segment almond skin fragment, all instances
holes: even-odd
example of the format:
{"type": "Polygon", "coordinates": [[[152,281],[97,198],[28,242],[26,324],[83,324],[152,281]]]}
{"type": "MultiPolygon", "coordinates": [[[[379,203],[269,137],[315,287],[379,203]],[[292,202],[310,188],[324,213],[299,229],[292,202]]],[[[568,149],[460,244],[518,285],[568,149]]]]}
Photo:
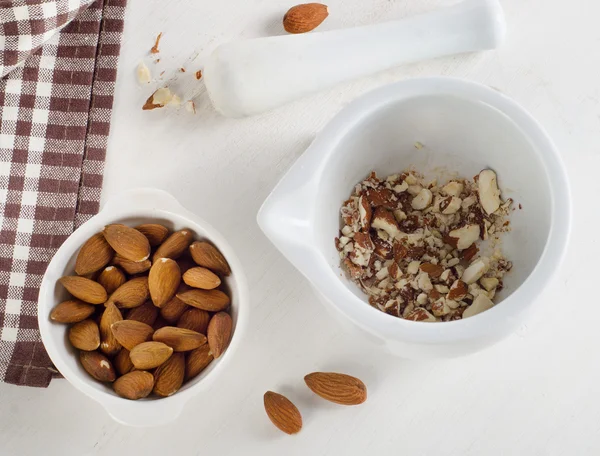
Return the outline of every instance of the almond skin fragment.
{"type": "Polygon", "coordinates": [[[150,245],[148,239],[140,232],[128,226],[120,224],[112,224],[104,227],[103,234],[107,241],[114,250],[123,257],[134,262],[144,261],[150,256],[150,245]]]}
{"type": "Polygon", "coordinates": [[[335,373],[314,372],[303,377],[307,385],[314,393],[327,400],[342,405],[357,405],[366,401],[367,395],[367,390],[365,384],[357,378],[345,374],[335,373]]]}
{"type": "Polygon", "coordinates": [[[72,276],[66,276],[59,279],[60,282],[71,295],[87,303],[94,304],[101,304],[105,302],[107,298],[106,290],[98,283],[84,277],[72,276]]]}
{"type": "Polygon", "coordinates": [[[288,10],[283,19],[283,25],[285,30],[289,33],[296,34],[309,32],[319,26],[329,15],[327,6],[319,3],[307,3],[294,6],[288,10]]]}
{"type": "Polygon", "coordinates": [[[72,299],[61,302],[52,309],[50,316],[51,320],[60,323],[76,323],[84,320],[93,314],[95,309],[95,305],[88,304],[78,299],[72,299]]]}
{"type": "Polygon", "coordinates": [[[104,237],[102,233],[97,233],[86,241],[81,248],[76,259],[75,272],[79,275],[86,275],[97,271],[105,267],[112,259],[114,252],[104,237]]]}
{"type": "Polygon", "coordinates": [[[267,391],[264,396],[264,405],[267,415],[273,424],[279,429],[287,434],[296,434],[302,429],[302,417],[297,407],[288,399],[282,395],[271,391],[267,391]]]}

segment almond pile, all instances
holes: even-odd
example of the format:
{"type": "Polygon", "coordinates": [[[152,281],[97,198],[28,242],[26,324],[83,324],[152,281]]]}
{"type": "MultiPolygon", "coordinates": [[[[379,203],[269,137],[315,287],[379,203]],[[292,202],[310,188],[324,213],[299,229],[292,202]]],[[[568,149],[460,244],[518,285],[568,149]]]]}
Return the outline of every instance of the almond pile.
{"type": "Polygon", "coordinates": [[[335,242],[344,269],[369,297],[369,303],[381,311],[407,320],[432,322],[457,320],[475,315],[492,307],[496,292],[502,289],[504,276],[512,267],[512,263],[506,260],[497,247],[500,234],[509,230],[508,217],[512,203],[511,199],[502,202],[495,172],[485,168],[471,181],[464,179],[454,179],[440,186],[436,181],[425,183],[422,176],[415,172],[406,172],[381,179],[373,172],[363,181],[356,185],[352,196],[341,207],[342,228],[335,242]],[[489,240],[494,253],[486,257],[479,254],[479,242],[489,240]]]}
{"type": "Polygon", "coordinates": [[[222,288],[222,278],[231,274],[226,258],[211,244],[204,241],[194,241],[192,231],[185,229],[171,233],[161,224],[144,224],[134,228],[120,224],[112,224],[86,241],[79,251],[75,265],[75,275],[62,277],[59,281],[72,297],[58,304],[51,312],[50,317],[54,322],[70,324],[68,338],[72,346],[78,350],[81,365],[93,378],[101,382],[111,382],[118,396],[133,400],[146,397],[152,393],[161,397],[170,396],[179,390],[183,383],[195,377],[226,350],[232,334],[232,319],[229,313],[230,298],[222,288]]]}

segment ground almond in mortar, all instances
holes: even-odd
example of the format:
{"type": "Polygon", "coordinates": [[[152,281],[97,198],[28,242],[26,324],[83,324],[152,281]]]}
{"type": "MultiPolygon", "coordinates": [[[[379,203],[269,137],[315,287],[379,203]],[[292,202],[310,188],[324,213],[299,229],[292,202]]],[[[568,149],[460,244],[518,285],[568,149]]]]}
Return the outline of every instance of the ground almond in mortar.
{"type": "Polygon", "coordinates": [[[436,181],[426,183],[421,175],[413,171],[396,174],[381,179],[373,172],[363,181],[356,185],[353,193],[341,208],[342,228],[335,242],[343,268],[351,279],[359,285],[369,297],[369,303],[380,310],[398,317],[415,321],[451,321],[475,315],[492,307],[495,293],[503,288],[502,279],[512,266],[497,249],[490,257],[479,255],[479,242],[491,238],[497,242],[501,233],[509,231],[508,215],[513,200],[502,201],[496,175],[491,169],[481,171],[473,180],[454,179],[440,186],[436,181]]]}

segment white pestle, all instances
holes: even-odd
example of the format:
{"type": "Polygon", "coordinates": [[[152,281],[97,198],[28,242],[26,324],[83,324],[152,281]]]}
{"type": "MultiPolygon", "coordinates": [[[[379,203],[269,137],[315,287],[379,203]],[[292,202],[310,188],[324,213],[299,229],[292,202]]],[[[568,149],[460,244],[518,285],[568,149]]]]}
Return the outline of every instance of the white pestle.
{"type": "Polygon", "coordinates": [[[498,0],[466,0],[458,4],[429,13],[391,22],[333,31],[269,37],[227,43],[219,46],[212,54],[206,64],[203,73],[207,90],[215,108],[225,116],[240,117],[256,114],[273,109],[293,100],[353,79],[372,74],[406,63],[447,55],[496,48],[503,40],[506,27],[503,12],[498,0]]]}

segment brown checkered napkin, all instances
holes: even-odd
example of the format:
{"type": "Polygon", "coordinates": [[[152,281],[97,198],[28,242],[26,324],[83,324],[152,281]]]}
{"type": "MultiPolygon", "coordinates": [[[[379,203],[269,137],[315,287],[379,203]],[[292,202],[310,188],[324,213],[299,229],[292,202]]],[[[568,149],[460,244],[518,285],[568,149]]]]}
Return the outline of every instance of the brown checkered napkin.
{"type": "Polygon", "coordinates": [[[42,345],[37,324],[37,293],[45,269],[56,250],[75,228],[98,211],[103,169],[126,0],[87,0],[44,1],[40,0],[0,1],[0,22],[3,28],[0,38],[0,73],[7,74],[0,82],[0,381],[31,386],[47,386],[55,371],[42,345]],[[65,27],[57,33],[48,33],[48,27],[65,27]]]}

